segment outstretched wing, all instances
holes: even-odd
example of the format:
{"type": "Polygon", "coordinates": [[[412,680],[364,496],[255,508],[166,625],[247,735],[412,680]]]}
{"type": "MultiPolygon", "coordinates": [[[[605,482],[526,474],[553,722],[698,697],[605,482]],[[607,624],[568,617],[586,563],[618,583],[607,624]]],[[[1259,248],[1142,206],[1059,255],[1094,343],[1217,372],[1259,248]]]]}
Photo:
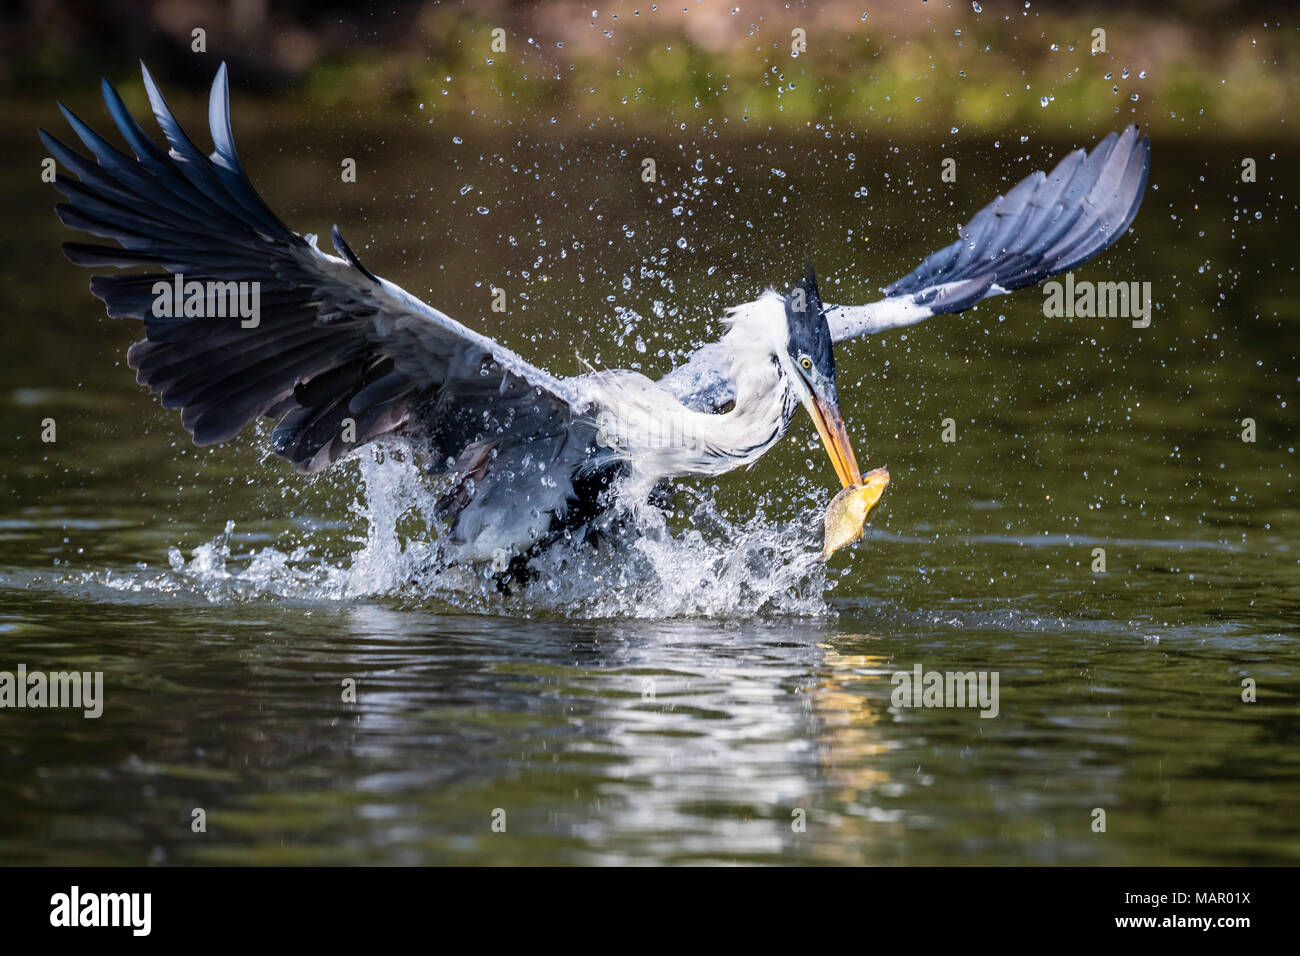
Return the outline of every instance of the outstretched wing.
{"type": "Polygon", "coordinates": [[[1149,140],[1132,124],[1120,134],[1111,133],[1089,153],[1080,148],[1063,159],[1050,174],[1035,172],[980,211],[958,231],[960,238],[925,260],[915,270],[884,289],[887,298],[862,306],[827,305],[827,320],[836,342],[917,322],[932,316],[959,313],[988,296],[1007,293],[1066,271],[1106,249],[1124,233],[1139,211],[1149,172],[1149,140]]]}
{"type": "Polygon", "coordinates": [[[386,434],[417,431],[427,438],[440,467],[470,449],[469,458],[481,458],[485,446],[548,440],[557,454],[579,398],[571,381],[556,378],[362,267],[335,227],[331,236],[339,258],[319,251],[314,238],[290,231],[256,194],[237,157],[230,124],[227,73],[222,63],[211,89],[208,114],[215,151],[207,157],[186,137],[146,68],[142,74],[152,109],[170,148],[165,153],[137,124],[110,83],[101,84],[109,113],[134,156],[118,150],[63,106],[62,112],[95,162],[41,130],[42,143],[77,180],[59,175],[56,185],[69,202],[58,206],[58,215],[69,227],[115,241],[120,248],[72,242],[63,247],[72,262],[93,267],[154,267],[150,272],[93,276],[90,286],[113,316],[141,319],[147,336],[127,353],[139,381],[161,395],[163,405],[182,409],[182,423],[201,446],[229,440],[258,415],[279,419],[272,441],[273,449],[303,471],[318,471],[356,446],[386,434]],[[204,290],[189,315],[168,316],[176,277],[183,277],[182,296],[189,303],[188,289],[204,290]],[[228,295],[242,296],[238,313],[228,295]]]}
{"type": "MultiPolygon", "coordinates": [[[[959,232],[959,239],[926,259],[917,269],[885,288],[886,298],[864,306],[826,305],[827,320],[834,342],[916,323],[932,316],[962,312],[986,297],[1013,291],[1070,269],[1110,246],[1129,228],[1140,206],[1149,172],[1149,140],[1133,124],[1121,134],[1111,133],[1089,153],[1081,149],[1070,154],[1049,174],[1035,172],[979,212],[959,232]]],[[[721,345],[713,343],[696,350],[688,360],[659,381],[687,406],[701,411],[718,410],[734,399],[734,388],[721,345]]]]}

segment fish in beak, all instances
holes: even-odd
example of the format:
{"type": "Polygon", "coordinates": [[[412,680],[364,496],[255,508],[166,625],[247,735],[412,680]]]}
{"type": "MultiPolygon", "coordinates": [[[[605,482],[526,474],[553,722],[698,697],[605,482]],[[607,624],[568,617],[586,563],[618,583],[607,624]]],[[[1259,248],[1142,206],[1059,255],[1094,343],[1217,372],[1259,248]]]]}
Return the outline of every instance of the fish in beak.
{"type": "Polygon", "coordinates": [[[861,539],[866,519],[883,494],[889,483],[889,474],[886,468],[878,468],[864,476],[861,483],[846,488],[836,495],[828,507],[824,516],[824,539],[822,560],[826,561],[838,550],[861,539]]]}
{"type": "Polygon", "coordinates": [[[811,391],[805,403],[843,487],[828,506],[824,516],[824,540],[822,560],[826,561],[838,550],[861,539],[867,518],[885,492],[891,478],[886,468],[880,468],[862,476],[849,440],[845,423],[835,400],[817,391],[811,391]]]}

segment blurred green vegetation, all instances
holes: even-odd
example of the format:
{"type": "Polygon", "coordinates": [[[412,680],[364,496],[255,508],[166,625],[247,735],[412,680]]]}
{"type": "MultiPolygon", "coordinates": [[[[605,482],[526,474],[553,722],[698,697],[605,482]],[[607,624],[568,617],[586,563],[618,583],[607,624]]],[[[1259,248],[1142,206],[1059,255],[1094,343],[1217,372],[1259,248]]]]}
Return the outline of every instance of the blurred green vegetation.
{"type": "Polygon", "coordinates": [[[1291,134],[1286,118],[1296,114],[1300,37],[1287,6],[1199,2],[1154,5],[999,2],[785,4],[778,1],[581,4],[569,2],[444,4],[402,2],[377,12],[333,2],[269,4],[259,0],[163,2],[142,11],[133,4],[43,3],[31,17],[8,22],[0,84],[12,89],[81,83],[97,69],[126,80],[141,56],[169,79],[187,73],[197,86],[221,58],[230,61],[234,82],[270,90],[300,83],[320,105],[370,111],[425,109],[431,121],[510,126],[523,122],[634,132],[684,128],[896,125],[892,135],[1035,129],[1047,132],[1094,127],[1111,115],[1194,136],[1291,134]],[[206,51],[193,52],[193,29],[205,30],[206,51]],[[804,31],[807,49],[794,54],[794,31],[804,31]],[[493,52],[494,31],[503,31],[505,52],[493,52]],[[1105,53],[1093,50],[1097,29],[1105,31],[1105,53]]]}

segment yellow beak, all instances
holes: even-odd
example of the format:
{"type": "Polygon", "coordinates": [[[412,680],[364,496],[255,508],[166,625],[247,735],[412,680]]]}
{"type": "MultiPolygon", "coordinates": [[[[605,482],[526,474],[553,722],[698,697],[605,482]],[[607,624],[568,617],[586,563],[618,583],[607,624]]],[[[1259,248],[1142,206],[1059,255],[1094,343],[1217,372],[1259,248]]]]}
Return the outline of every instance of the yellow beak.
{"type": "Polygon", "coordinates": [[[862,483],[862,476],[849,440],[845,423],[836,404],[823,401],[814,392],[805,403],[843,487],[848,488],[862,483]]]}

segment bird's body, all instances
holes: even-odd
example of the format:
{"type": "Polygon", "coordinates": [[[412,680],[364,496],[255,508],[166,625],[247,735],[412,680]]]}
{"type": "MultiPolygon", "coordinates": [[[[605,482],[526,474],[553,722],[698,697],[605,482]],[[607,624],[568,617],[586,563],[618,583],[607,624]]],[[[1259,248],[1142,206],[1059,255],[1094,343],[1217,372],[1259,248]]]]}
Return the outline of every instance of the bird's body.
{"type": "Polygon", "coordinates": [[[644,495],[664,480],[685,475],[717,475],[755,462],[784,436],[801,404],[811,414],[844,488],[862,481],[838,407],[832,342],[963,310],[988,295],[1007,292],[1066,270],[1111,244],[1135,217],[1145,184],[1149,149],[1134,127],[1064,159],[1050,176],[1036,172],[976,216],[955,242],[887,289],[887,298],[865,306],[823,305],[811,268],[784,293],[771,291],[728,312],[726,334],[658,381],[629,370],[601,370],[557,378],[366,269],[334,228],[335,257],[284,225],[254,191],[234,150],[224,64],[212,88],[208,117],[216,150],[205,156],[184,134],[146,70],[145,88],[169,148],[164,152],[139,127],[106,81],[103,98],[132,154],[121,152],[65,109],[64,113],[94,162],[41,131],[43,143],[76,180],[59,175],[56,185],[69,201],[57,209],[66,225],[117,242],[117,247],[67,242],[65,251],[76,264],[124,268],[146,265],[162,271],[94,276],[90,286],[112,315],[143,320],[146,336],[127,353],[138,379],[176,409],[198,445],[228,441],[258,416],[277,420],[271,448],[303,472],[317,472],[369,441],[397,436],[423,451],[429,473],[443,485],[438,511],[449,527],[443,549],[448,561],[471,562],[515,558],[604,512],[616,494],[644,495]],[[260,311],[253,321],[205,301],[191,315],[160,314],[160,290],[182,281],[252,287],[260,311]]]}
{"type": "Polygon", "coordinates": [[[522,553],[554,532],[568,527],[564,519],[571,510],[584,515],[592,510],[591,494],[643,496],[662,480],[691,475],[714,476],[754,463],[785,434],[802,402],[791,375],[782,366],[787,321],[784,296],[769,291],[757,300],[728,311],[729,330],[720,343],[733,396],[726,411],[699,410],[687,404],[665,386],[640,373],[622,369],[595,371],[566,380],[572,396],[568,426],[551,441],[559,453],[550,458],[538,440],[511,442],[507,434],[472,441],[455,477],[457,488],[468,477],[487,486],[476,490],[456,513],[450,537],[456,559],[475,561],[522,553]],[[580,479],[595,475],[607,478],[584,485],[580,479]],[[515,502],[515,514],[507,516],[507,496],[515,502]]]}

